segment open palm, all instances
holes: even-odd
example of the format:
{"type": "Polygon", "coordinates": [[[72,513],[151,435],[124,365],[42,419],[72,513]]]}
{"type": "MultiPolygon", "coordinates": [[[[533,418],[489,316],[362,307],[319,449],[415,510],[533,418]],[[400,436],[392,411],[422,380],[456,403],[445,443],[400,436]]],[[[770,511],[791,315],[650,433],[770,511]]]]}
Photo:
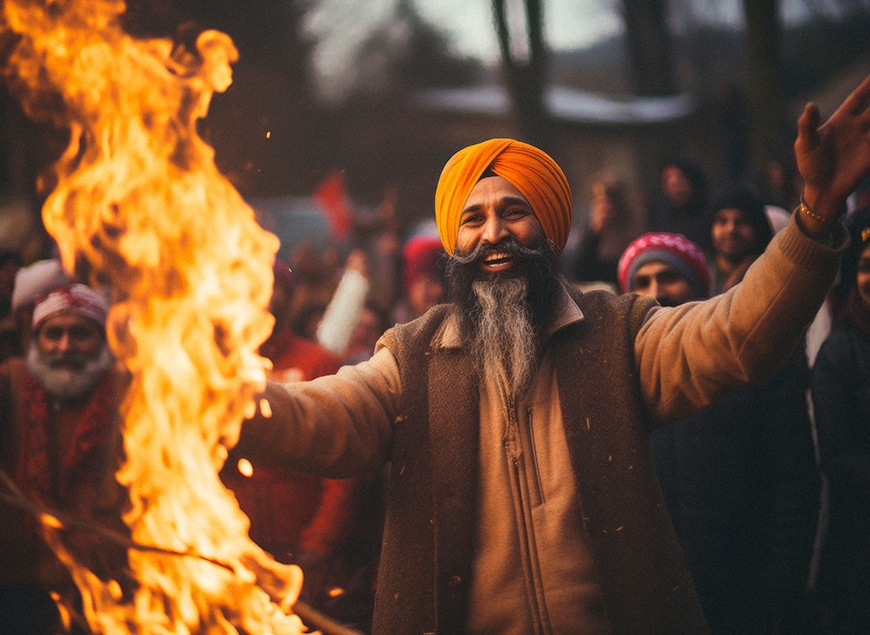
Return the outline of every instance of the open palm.
{"type": "Polygon", "coordinates": [[[798,168],[805,182],[805,196],[809,205],[824,215],[826,209],[832,213],[841,208],[846,198],[870,172],[870,110],[867,102],[870,95],[870,76],[868,76],[823,125],[819,126],[820,117],[818,109],[814,104],[808,104],[798,122],[798,135],[795,145],[795,149],[798,168]]]}

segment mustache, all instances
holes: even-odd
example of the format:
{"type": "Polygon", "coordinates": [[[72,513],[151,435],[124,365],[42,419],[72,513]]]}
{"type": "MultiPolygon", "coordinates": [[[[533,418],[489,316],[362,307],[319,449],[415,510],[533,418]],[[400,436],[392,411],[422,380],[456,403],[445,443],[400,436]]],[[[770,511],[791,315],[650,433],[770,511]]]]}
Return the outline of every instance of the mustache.
{"type": "Polygon", "coordinates": [[[90,359],[87,356],[76,353],[57,353],[59,354],[42,355],[46,365],[52,368],[57,368],[65,366],[71,366],[77,370],[84,369],[90,359]]]}
{"type": "Polygon", "coordinates": [[[508,237],[497,243],[493,244],[488,241],[484,241],[475,247],[472,251],[464,253],[454,252],[452,257],[457,264],[463,265],[475,263],[481,261],[489,255],[496,252],[504,252],[516,257],[529,260],[533,260],[542,258],[546,255],[547,251],[546,245],[543,243],[537,246],[529,247],[524,246],[515,237],[508,237]]]}

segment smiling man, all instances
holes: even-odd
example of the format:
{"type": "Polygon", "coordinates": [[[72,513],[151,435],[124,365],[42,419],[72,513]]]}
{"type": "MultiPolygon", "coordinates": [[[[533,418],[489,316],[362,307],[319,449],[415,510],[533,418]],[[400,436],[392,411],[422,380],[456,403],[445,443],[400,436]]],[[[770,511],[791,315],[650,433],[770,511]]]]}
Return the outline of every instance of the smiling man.
{"type": "Polygon", "coordinates": [[[725,192],[715,203],[710,228],[710,264],[714,277],[714,293],[721,293],[737,283],[753,260],[761,254],[774,235],[767,217],[763,201],[750,189],[743,187],[737,187],[725,192]]]}
{"type": "Polygon", "coordinates": [[[244,424],[237,450],[332,477],[351,476],[391,460],[391,479],[373,633],[624,634],[709,633],[657,484],[649,456],[648,433],[663,423],[688,416],[748,381],[769,376],[782,364],[821,304],[835,276],[846,233],[839,220],[845,198],[870,170],[869,114],[859,107],[870,92],[870,77],[820,130],[817,111],[810,106],[800,121],[796,150],[806,183],[804,204],[731,294],[667,309],[648,296],[575,292],[554,269],[571,225],[571,193],[562,169],[542,150],[511,139],[492,139],[459,151],[443,168],[436,193],[436,220],[449,262],[450,301],[386,332],[370,360],[311,382],[266,386],[272,416],[254,418],[244,424]]]}

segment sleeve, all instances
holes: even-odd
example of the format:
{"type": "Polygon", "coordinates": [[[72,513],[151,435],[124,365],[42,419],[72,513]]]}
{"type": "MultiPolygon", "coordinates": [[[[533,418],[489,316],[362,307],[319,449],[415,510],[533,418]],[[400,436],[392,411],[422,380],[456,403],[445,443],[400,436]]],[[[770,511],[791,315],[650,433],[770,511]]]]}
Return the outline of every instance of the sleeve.
{"type": "Polygon", "coordinates": [[[401,390],[398,367],[390,349],[382,348],[369,360],[356,365],[342,367],[337,374],[323,377],[307,382],[284,384],[269,382],[262,397],[267,403],[255,417],[244,422],[235,451],[265,464],[280,465],[334,479],[346,478],[364,473],[377,467],[387,460],[392,442],[393,425],[399,413],[401,390]]]}
{"type": "Polygon", "coordinates": [[[841,253],[848,241],[843,225],[835,225],[832,248],[803,234],[793,214],[790,224],[773,239],[765,252],[749,269],[743,281],[726,293],[704,301],[689,303],[673,308],[653,307],[647,311],[635,336],[634,351],[644,402],[655,420],[660,423],[683,418],[719,399],[739,385],[769,378],[782,366],[802,337],[806,327],[814,318],[835,278],[841,253]]]}

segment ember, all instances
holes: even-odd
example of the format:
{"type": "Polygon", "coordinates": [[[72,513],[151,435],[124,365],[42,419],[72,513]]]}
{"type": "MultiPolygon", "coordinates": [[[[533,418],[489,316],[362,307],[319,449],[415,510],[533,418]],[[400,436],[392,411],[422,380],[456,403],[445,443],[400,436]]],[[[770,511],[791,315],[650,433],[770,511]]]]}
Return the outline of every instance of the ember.
{"type": "Polygon", "coordinates": [[[272,318],[267,311],[277,239],[257,226],[252,211],[214,166],[212,150],[196,135],[196,120],[206,114],[213,92],[227,89],[237,51],[229,37],[213,30],[201,33],[192,52],[163,39],[135,40],[124,33],[117,21],[126,8],[121,0],[4,0],[0,30],[21,36],[5,70],[31,116],[50,117],[70,130],[69,146],[55,168],[56,185],[43,208],[44,223],[59,244],[65,269],[85,272],[91,283],[111,289],[112,306],[107,329],[111,348],[132,374],[132,387],[125,403],[127,462],[116,476],[129,489],[132,507],[124,518],[136,543],[160,548],[128,552],[136,591],[124,598],[117,581],[104,582],[80,565],[57,538],[58,522],[45,516],[45,535],[72,573],[84,599],[84,612],[95,633],[297,633],[306,630],[297,616],[288,614],[299,593],[302,575],[298,567],[278,564],[247,537],[248,520],[216,475],[237,439],[242,419],[256,408],[254,396],[265,383],[265,360],[255,352],[271,331],[272,318]],[[45,109],[55,95],[61,97],[63,108],[45,109]]]}

